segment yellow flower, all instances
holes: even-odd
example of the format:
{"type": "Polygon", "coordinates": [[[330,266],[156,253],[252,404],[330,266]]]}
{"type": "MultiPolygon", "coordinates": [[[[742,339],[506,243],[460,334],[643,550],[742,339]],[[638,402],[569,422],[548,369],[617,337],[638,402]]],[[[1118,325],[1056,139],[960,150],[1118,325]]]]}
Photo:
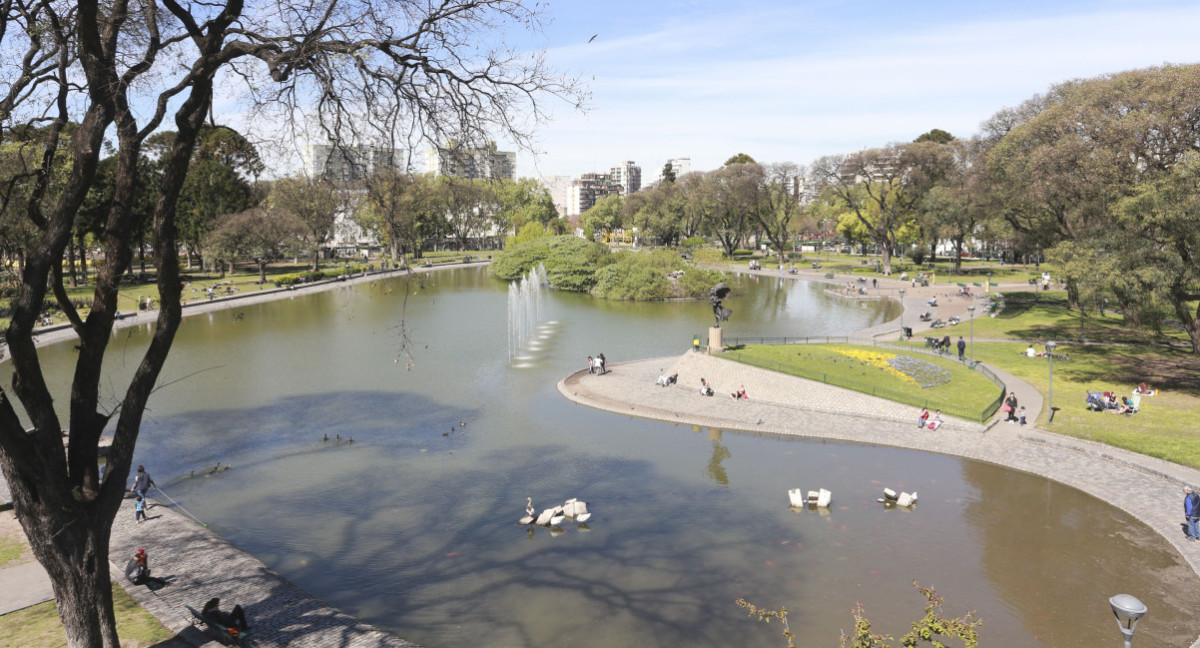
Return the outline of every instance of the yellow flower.
{"type": "Polygon", "coordinates": [[[882,370],[891,375],[914,385],[918,385],[916,380],[904,373],[891,366],[888,361],[896,357],[894,354],[889,354],[875,351],[871,351],[856,349],[839,349],[835,348],[831,351],[844,355],[882,370]]]}

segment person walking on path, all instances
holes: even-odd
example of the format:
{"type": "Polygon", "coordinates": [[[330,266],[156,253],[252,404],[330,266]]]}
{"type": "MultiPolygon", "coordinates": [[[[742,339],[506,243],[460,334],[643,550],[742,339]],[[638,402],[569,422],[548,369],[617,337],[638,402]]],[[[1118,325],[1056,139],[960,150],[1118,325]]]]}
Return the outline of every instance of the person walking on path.
{"type": "Polygon", "coordinates": [[[1011,392],[1005,401],[1006,422],[1017,422],[1017,415],[1018,401],[1015,395],[1015,392],[1011,392]]]}
{"type": "Polygon", "coordinates": [[[963,337],[961,335],[957,342],[958,358],[961,363],[965,360],[966,343],[963,337]]]}
{"type": "Polygon", "coordinates": [[[1185,498],[1184,501],[1184,507],[1186,523],[1186,535],[1190,541],[1194,541],[1200,538],[1200,495],[1194,493],[1190,487],[1184,487],[1185,498]]]}
{"type": "Polygon", "coordinates": [[[149,474],[145,469],[143,465],[139,465],[134,480],[133,485],[130,490],[135,493],[139,499],[145,499],[149,487],[158,487],[149,474]]]}
{"type": "Polygon", "coordinates": [[[146,519],[145,506],[145,499],[141,496],[137,496],[135,503],[135,521],[139,523],[146,519]]]}

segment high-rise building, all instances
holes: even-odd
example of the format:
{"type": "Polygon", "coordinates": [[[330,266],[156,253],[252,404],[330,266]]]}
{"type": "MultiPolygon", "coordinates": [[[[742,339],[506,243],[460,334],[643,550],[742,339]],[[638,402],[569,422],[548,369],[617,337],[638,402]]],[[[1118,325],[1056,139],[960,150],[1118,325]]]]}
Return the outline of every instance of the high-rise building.
{"type": "Polygon", "coordinates": [[[443,175],[475,179],[515,179],[516,152],[498,151],[495,143],[491,142],[483,147],[476,148],[466,147],[451,139],[446,146],[425,150],[426,172],[435,175],[443,175]]]}
{"type": "Polygon", "coordinates": [[[331,144],[308,145],[304,152],[304,165],[306,174],[310,177],[322,177],[333,181],[346,182],[365,179],[378,170],[386,168],[402,171],[406,168],[405,153],[404,149],[377,146],[355,145],[336,146],[331,144]]]}
{"type": "Polygon", "coordinates": [[[623,196],[627,196],[640,190],[642,185],[641,182],[641,167],[637,165],[634,161],[624,161],[612,167],[611,172],[612,179],[614,183],[622,185],[623,189],[623,196]]]}
{"type": "Polygon", "coordinates": [[[557,176],[542,176],[539,180],[540,185],[549,193],[560,218],[566,218],[569,214],[569,200],[571,193],[571,187],[574,180],[571,176],[555,175],[557,176]]]}
{"type": "Polygon", "coordinates": [[[620,184],[614,182],[613,178],[610,174],[590,173],[584,173],[580,178],[573,181],[569,190],[567,216],[578,216],[595,205],[598,200],[604,197],[612,195],[622,195],[624,190],[620,184]]]}
{"type": "Polygon", "coordinates": [[[682,176],[692,171],[692,166],[690,158],[686,157],[667,159],[663,164],[653,170],[652,179],[644,184],[648,186],[656,184],[662,180],[662,172],[667,164],[671,165],[672,171],[677,178],[682,176]]]}

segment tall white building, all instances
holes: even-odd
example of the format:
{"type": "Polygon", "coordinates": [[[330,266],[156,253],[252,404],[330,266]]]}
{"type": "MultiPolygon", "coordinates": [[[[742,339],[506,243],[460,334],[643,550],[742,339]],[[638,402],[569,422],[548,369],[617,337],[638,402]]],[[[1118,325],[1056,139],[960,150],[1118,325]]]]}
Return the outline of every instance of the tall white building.
{"type": "Polygon", "coordinates": [[[692,164],[689,157],[680,157],[666,160],[664,163],[653,170],[652,179],[646,182],[645,187],[659,183],[662,178],[662,172],[666,164],[671,164],[674,175],[678,178],[688,173],[692,172],[692,164]]]}
{"type": "Polygon", "coordinates": [[[388,168],[400,171],[405,170],[405,150],[381,146],[355,145],[336,146],[329,144],[305,146],[303,162],[306,174],[313,178],[322,177],[333,181],[346,182],[364,179],[381,169],[388,168]]]}
{"type": "Polygon", "coordinates": [[[443,147],[427,149],[425,154],[426,172],[435,175],[443,175],[475,179],[506,179],[511,180],[515,178],[516,152],[499,151],[495,143],[490,141],[485,147],[475,148],[466,147],[455,141],[451,140],[443,147]]]}
{"type": "Polygon", "coordinates": [[[571,187],[574,179],[570,176],[556,175],[558,176],[543,176],[539,178],[539,183],[550,195],[560,218],[566,218],[569,214],[569,200],[571,193],[571,187]]]}
{"type": "Polygon", "coordinates": [[[640,190],[642,185],[641,181],[642,175],[641,167],[637,165],[634,161],[624,161],[611,168],[612,181],[617,184],[623,187],[623,196],[627,196],[640,190]]]}

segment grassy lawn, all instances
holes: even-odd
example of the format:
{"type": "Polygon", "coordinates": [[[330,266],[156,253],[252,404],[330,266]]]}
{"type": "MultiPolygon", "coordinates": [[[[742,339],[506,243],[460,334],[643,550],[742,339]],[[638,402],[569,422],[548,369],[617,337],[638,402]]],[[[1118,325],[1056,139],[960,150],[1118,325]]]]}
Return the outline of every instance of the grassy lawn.
{"type": "Polygon", "coordinates": [[[21,554],[22,544],[16,540],[4,537],[0,537],[0,568],[7,567],[9,563],[17,560],[21,554]]]}
{"type": "Polygon", "coordinates": [[[885,348],[839,344],[819,345],[751,345],[729,350],[722,357],[814,380],[920,407],[942,410],[948,414],[974,420],[983,420],[995,410],[988,411],[999,396],[999,389],[983,375],[960,364],[950,356],[940,357],[919,353],[910,354],[885,348]],[[887,360],[899,357],[903,372],[889,369],[887,360]],[[917,376],[916,380],[906,378],[905,374],[917,376]],[[923,387],[918,382],[925,382],[932,385],[923,387]]]}
{"type": "Polygon", "coordinates": [[[1083,339],[1094,342],[1129,344],[1160,344],[1172,341],[1186,343],[1188,337],[1181,331],[1166,328],[1160,335],[1150,331],[1140,331],[1123,328],[1123,317],[1108,310],[1103,316],[1093,311],[1085,316],[1077,309],[1068,309],[1066,291],[1005,292],[1003,310],[994,317],[977,314],[974,324],[975,336],[979,338],[1010,338],[1034,341],[1083,339]]]}
{"type": "MultiPolygon", "coordinates": [[[[1038,427],[1060,434],[1097,441],[1194,468],[1200,468],[1200,437],[1193,424],[1200,416],[1200,358],[1178,349],[1148,346],[1063,345],[1058,348],[1069,355],[1069,360],[1054,362],[1054,405],[1058,410],[1051,424],[1047,411],[1038,419],[1038,427]],[[1142,397],[1140,413],[1128,416],[1088,411],[1084,402],[1088,391],[1113,391],[1120,396],[1128,396],[1140,381],[1160,390],[1157,396],[1142,397]]],[[[1041,358],[1027,358],[1022,353],[1026,345],[1022,343],[975,343],[975,358],[1001,368],[1032,384],[1047,398],[1050,380],[1048,360],[1041,358]]]]}
{"type": "MultiPolygon", "coordinates": [[[[67,642],[53,600],[0,616],[0,648],[66,648],[67,642]]],[[[171,639],[174,634],[138,605],[118,586],[113,584],[113,592],[118,634],[123,648],[144,648],[171,639]]]]}

